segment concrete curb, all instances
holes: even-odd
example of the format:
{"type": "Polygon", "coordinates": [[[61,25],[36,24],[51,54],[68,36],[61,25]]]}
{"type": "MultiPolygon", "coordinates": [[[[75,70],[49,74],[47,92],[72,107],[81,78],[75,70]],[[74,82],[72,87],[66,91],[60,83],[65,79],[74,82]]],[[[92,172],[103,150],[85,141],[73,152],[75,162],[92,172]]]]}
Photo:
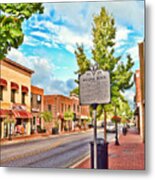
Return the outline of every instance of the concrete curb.
{"type": "Polygon", "coordinates": [[[77,167],[85,161],[90,158],[90,155],[85,156],[83,159],[82,159],[69,167],[70,168],[76,168],[77,167]]]}

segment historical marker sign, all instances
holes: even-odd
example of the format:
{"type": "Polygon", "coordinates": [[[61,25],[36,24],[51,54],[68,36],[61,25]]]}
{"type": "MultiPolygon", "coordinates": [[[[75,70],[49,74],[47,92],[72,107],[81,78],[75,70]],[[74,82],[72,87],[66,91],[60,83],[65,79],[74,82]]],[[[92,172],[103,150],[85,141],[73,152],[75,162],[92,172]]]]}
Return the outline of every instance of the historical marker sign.
{"type": "Polygon", "coordinates": [[[111,98],[110,85],[110,75],[108,71],[104,71],[99,69],[94,72],[90,71],[87,71],[85,74],[81,75],[79,79],[80,83],[80,104],[82,105],[99,104],[105,104],[110,103],[111,98]]]}

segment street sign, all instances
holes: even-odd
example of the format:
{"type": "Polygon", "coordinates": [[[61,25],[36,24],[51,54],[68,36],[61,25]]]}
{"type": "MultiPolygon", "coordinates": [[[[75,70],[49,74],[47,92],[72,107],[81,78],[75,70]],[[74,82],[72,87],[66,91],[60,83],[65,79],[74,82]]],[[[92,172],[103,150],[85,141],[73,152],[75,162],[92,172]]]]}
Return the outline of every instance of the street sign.
{"type": "Polygon", "coordinates": [[[111,95],[110,88],[110,76],[109,71],[104,71],[100,69],[99,69],[95,71],[90,71],[90,70],[85,73],[79,77],[79,79],[80,85],[79,83],[80,91],[80,104],[83,105],[101,104],[105,104],[110,103],[111,98],[110,93],[111,95]]]}

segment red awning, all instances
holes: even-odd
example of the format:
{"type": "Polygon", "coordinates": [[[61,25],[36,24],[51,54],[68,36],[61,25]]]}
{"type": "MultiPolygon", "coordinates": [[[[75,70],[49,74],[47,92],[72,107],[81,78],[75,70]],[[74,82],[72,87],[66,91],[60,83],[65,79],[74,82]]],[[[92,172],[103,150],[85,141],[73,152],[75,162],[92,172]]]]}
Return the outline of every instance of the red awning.
{"type": "Polygon", "coordinates": [[[7,85],[7,81],[4,79],[0,78],[0,86],[6,87],[7,85]]]}
{"type": "Polygon", "coordinates": [[[16,90],[20,89],[19,88],[18,84],[14,82],[11,82],[11,89],[16,90]]]}
{"type": "Polygon", "coordinates": [[[11,110],[6,110],[0,109],[0,118],[4,118],[10,115],[12,115],[12,114],[11,110]]]}
{"type": "Polygon", "coordinates": [[[22,85],[22,92],[24,93],[28,93],[29,90],[28,87],[22,85]]]}
{"type": "Polygon", "coordinates": [[[15,117],[15,118],[28,119],[33,118],[32,114],[29,112],[21,110],[14,110],[12,111],[15,117]]]}

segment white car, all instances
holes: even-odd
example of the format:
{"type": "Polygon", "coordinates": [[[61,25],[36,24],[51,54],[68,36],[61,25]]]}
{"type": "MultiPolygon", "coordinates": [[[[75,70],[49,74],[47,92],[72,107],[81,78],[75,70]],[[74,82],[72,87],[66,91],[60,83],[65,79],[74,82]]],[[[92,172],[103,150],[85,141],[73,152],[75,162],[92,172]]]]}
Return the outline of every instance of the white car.
{"type": "Polygon", "coordinates": [[[106,129],[107,132],[111,133],[115,133],[116,131],[115,124],[111,122],[107,122],[106,129]]]}

